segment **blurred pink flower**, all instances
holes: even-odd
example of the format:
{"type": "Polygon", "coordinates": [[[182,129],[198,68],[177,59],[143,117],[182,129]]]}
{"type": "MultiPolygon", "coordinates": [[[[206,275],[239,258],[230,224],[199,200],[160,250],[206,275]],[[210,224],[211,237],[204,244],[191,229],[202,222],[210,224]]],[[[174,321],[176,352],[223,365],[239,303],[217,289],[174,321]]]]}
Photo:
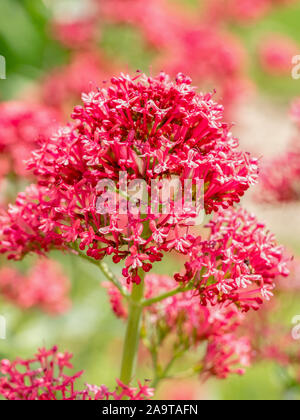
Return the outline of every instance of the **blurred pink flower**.
{"type": "Polygon", "coordinates": [[[298,125],[298,130],[296,135],[289,144],[286,151],[281,155],[277,156],[271,160],[265,161],[261,168],[260,177],[260,187],[256,196],[257,200],[261,202],[265,202],[273,204],[278,203],[283,203],[296,202],[300,200],[300,116],[300,111],[299,100],[296,100],[293,104],[291,110],[291,117],[298,125]]]}
{"type": "Polygon", "coordinates": [[[227,108],[233,106],[247,94],[251,91],[251,84],[247,75],[246,68],[246,52],[241,42],[227,31],[213,25],[202,24],[196,26],[190,25],[178,31],[176,41],[169,45],[168,49],[156,67],[164,68],[168,72],[173,75],[179,72],[190,74],[193,79],[202,89],[209,90],[216,90],[218,100],[225,106],[225,111],[229,111],[227,108]]]}
{"type": "MultiPolygon", "coordinates": [[[[128,313],[127,309],[125,306],[123,301],[123,297],[119,290],[110,283],[106,282],[101,285],[106,288],[109,298],[110,303],[112,310],[117,317],[120,318],[126,319],[128,315],[128,313]]],[[[126,288],[126,283],[124,285],[126,288]]]]}
{"type": "Polygon", "coordinates": [[[193,380],[180,380],[179,384],[177,380],[175,381],[169,381],[164,386],[163,384],[162,389],[159,394],[160,399],[165,400],[186,400],[190,401],[195,400],[193,401],[199,400],[199,395],[201,395],[201,399],[205,397],[206,394],[204,390],[200,388],[198,383],[193,380]]]}
{"type": "Polygon", "coordinates": [[[0,175],[6,175],[10,172],[21,177],[30,175],[26,170],[26,165],[25,161],[29,158],[32,151],[37,147],[39,140],[48,138],[53,131],[57,129],[60,118],[60,114],[52,108],[48,108],[44,106],[22,102],[2,102],[0,105],[0,175]]]}
{"type": "Polygon", "coordinates": [[[185,15],[183,7],[179,14],[175,7],[170,7],[170,4],[164,0],[153,0],[149,1],[139,0],[98,0],[100,5],[100,11],[105,20],[116,23],[128,24],[138,28],[145,40],[153,47],[158,49],[167,48],[176,40],[176,33],[178,29],[184,26],[184,24],[188,25],[188,21],[185,22],[185,15]]]}
{"type": "Polygon", "coordinates": [[[155,261],[160,261],[164,253],[173,250],[185,254],[196,239],[188,230],[192,215],[184,210],[181,214],[174,213],[174,203],[169,214],[156,214],[148,202],[145,213],[121,215],[117,209],[110,209],[104,216],[96,209],[99,180],[109,179],[115,182],[118,189],[120,170],[126,173],[128,182],[138,179],[146,181],[148,193],[151,193],[151,182],[166,179],[177,176],[182,183],[186,179],[203,180],[205,186],[204,205],[206,213],[229,207],[236,202],[257,179],[257,160],[238,150],[238,142],[229,131],[229,126],[223,120],[223,107],[214,102],[211,95],[196,94],[190,79],[180,73],[174,82],[162,72],[158,77],[152,78],[140,74],[133,78],[123,75],[113,78],[110,85],[98,91],[83,95],[84,105],[75,107],[73,114],[74,124],[62,129],[54,136],[41,142],[40,150],[35,151],[29,165],[38,181],[38,186],[32,186],[24,193],[19,194],[16,203],[1,218],[1,253],[9,253],[9,258],[18,258],[29,252],[43,253],[52,248],[70,248],[78,240],[82,251],[92,258],[100,260],[106,255],[113,255],[113,262],[127,261],[122,273],[130,281],[139,282],[138,267],[148,272],[155,261]],[[145,228],[145,221],[149,221],[149,230],[145,228]]]}
{"type": "Polygon", "coordinates": [[[234,334],[229,334],[214,338],[213,340],[209,341],[203,365],[203,373],[204,377],[216,376],[220,379],[226,379],[231,374],[236,374],[243,375],[245,372],[245,368],[250,366],[251,362],[251,344],[248,337],[237,338],[234,334]]]}
{"type": "Polygon", "coordinates": [[[298,126],[300,130],[300,98],[298,98],[294,100],[291,107],[291,112],[290,112],[292,120],[298,125],[298,126]]]}
{"type": "Polygon", "coordinates": [[[69,281],[66,276],[62,273],[60,266],[56,263],[50,260],[40,260],[31,268],[27,274],[23,274],[12,268],[6,267],[0,268],[0,294],[9,301],[23,309],[27,309],[37,307],[44,311],[54,315],[62,314],[70,308],[71,303],[68,296],[70,287],[69,281]]]}
{"type": "Polygon", "coordinates": [[[289,75],[291,71],[292,65],[292,57],[299,53],[299,47],[296,42],[289,38],[285,36],[277,34],[272,35],[268,35],[268,37],[263,40],[259,48],[259,53],[261,65],[265,72],[277,76],[285,75],[289,75]]]}
{"type": "Polygon", "coordinates": [[[294,293],[300,292],[300,259],[299,257],[295,257],[295,259],[289,265],[290,274],[288,278],[288,279],[279,278],[277,282],[276,281],[276,286],[280,291],[289,292],[296,292],[294,293]]]}
{"type": "Polygon", "coordinates": [[[235,302],[244,312],[252,308],[257,310],[262,303],[269,300],[273,296],[274,280],[280,276],[288,276],[288,258],[285,254],[284,248],[278,245],[274,235],[267,230],[264,224],[259,222],[254,215],[241,208],[237,209],[232,208],[218,213],[207,226],[211,231],[208,240],[199,242],[190,250],[190,260],[185,264],[186,270],[184,275],[175,275],[176,280],[185,284],[193,280],[194,285],[199,291],[200,298],[203,305],[209,303],[214,305],[218,302],[235,302]]]}
{"type": "Polygon", "coordinates": [[[80,20],[68,22],[60,22],[62,21],[53,22],[52,29],[53,37],[60,41],[64,45],[69,48],[81,48],[89,45],[93,40],[96,36],[97,32],[97,27],[94,17],[89,19],[80,20]]]}
{"type": "Polygon", "coordinates": [[[85,389],[81,391],[76,390],[77,380],[82,376],[83,372],[78,372],[71,376],[65,374],[65,369],[74,369],[70,362],[72,355],[68,353],[59,353],[57,347],[53,347],[51,350],[39,349],[37,354],[33,358],[28,360],[18,359],[13,362],[3,359],[0,365],[0,372],[3,376],[0,379],[0,393],[6,400],[109,400],[120,400],[126,398],[132,400],[141,400],[148,399],[153,396],[153,389],[139,383],[139,387],[135,388],[122,384],[118,379],[116,392],[111,392],[103,385],[99,387],[87,384],[85,389]]]}
{"type": "Polygon", "coordinates": [[[270,9],[272,5],[272,0],[228,0],[228,8],[230,11],[233,18],[241,22],[248,22],[255,21],[259,19],[265,15],[270,9]]]}

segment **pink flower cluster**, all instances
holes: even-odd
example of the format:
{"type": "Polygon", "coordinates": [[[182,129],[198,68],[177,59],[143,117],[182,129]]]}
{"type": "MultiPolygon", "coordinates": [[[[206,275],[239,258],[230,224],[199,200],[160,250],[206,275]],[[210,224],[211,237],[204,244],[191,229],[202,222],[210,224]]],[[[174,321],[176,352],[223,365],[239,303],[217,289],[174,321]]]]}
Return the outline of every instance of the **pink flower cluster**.
{"type": "Polygon", "coordinates": [[[189,78],[179,74],[174,83],[164,73],[155,78],[139,75],[134,78],[122,75],[111,80],[111,84],[101,90],[83,96],[84,106],[77,106],[73,111],[74,124],[60,130],[58,134],[41,142],[41,148],[35,152],[29,166],[38,180],[38,186],[31,186],[26,193],[19,195],[16,202],[2,218],[0,234],[2,241],[0,253],[9,253],[10,258],[19,258],[31,251],[42,253],[54,247],[66,248],[78,241],[81,252],[85,250],[89,257],[99,260],[106,255],[112,255],[115,263],[125,260],[123,275],[134,282],[139,283],[138,268],[149,271],[153,262],[161,260],[164,252],[176,250],[186,255],[195,239],[189,232],[187,220],[192,215],[185,210],[180,214],[153,214],[149,204],[146,214],[119,214],[119,209],[104,215],[97,212],[97,187],[101,179],[113,180],[119,192],[119,175],[121,171],[128,173],[128,182],[138,179],[146,181],[148,192],[151,197],[151,183],[154,179],[158,182],[176,175],[183,183],[185,179],[203,180],[205,188],[204,195],[204,205],[206,213],[229,207],[236,202],[257,179],[257,160],[237,150],[238,142],[229,131],[229,127],[223,120],[223,108],[212,100],[211,95],[196,94],[189,78]]]}
{"type": "Polygon", "coordinates": [[[60,117],[58,113],[50,108],[44,106],[22,102],[3,102],[0,106],[0,177],[12,173],[18,176],[29,176],[26,167],[25,160],[29,158],[32,151],[37,147],[39,139],[46,138],[57,128],[60,117]]]}
{"type": "Polygon", "coordinates": [[[67,277],[63,274],[59,265],[50,260],[41,260],[30,268],[28,273],[24,275],[15,269],[8,267],[4,267],[0,269],[0,293],[4,298],[23,309],[27,309],[37,307],[46,312],[55,315],[65,313],[70,307],[71,303],[68,296],[70,285],[67,277]]]}
{"type": "Polygon", "coordinates": [[[271,298],[275,280],[278,276],[287,276],[289,272],[287,263],[288,259],[284,254],[284,249],[276,243],[274,235],[267,231],[264,224],[260,223],[254,215],[241,208],[236,210],[232,208],[227,210],[219,212],[207,226],[210,230],[209,240],[199,240],[190,251],[190,260],[185,264],[186,270],[184,275],[175,275],[176,280],[186,284],[192,281],[199,292],[200,298],[203,305],[210,304],[214,305],[218,302],[235,302],[243,311],[247,311],[251,308],[257,310],[262,302],[271,298]]]}
{"type": "Polygon", "coordinates": [[[155,69],[163,69],[174,77],[179,72],[190,74],[194,81],[206,90],[215,88],[221,101],[228,106],[235,103],[251,89],[245,69],[246,52],[238,39],[216,24],[216,19],[212,19],[211,25],[207,25],[207,16],[194,19],[186,13],[184,9],[178,10],[174,7],[170,8],[165,0],[155,0],[146,3],[142,0],[108,0],[103,3],[104,15],[109,22],[126,23],[138,28],[149,45],[156,48],[159,53],[155,63],[155,69]]]}
{"type": "Polygon", "coordinates": [[[80,391],[76,390],[76,384],[78,379],[82,376],[83,372],[78,372],[71,376],[65,374],[65,369],[74,369],[70,362],[72,355],[68,353],[59,353],[56,346],[49,350],[43,349],[39,349],[37,354],[31,359],[26,360],[18,359],[13,362],[5,359],[1,361],[0,368],[0,372],[3,376],[0,379],[0,393],[6,400],[109,400],[107,399],[117,400],[125,398],[133,400],[139,400],[148,399],[153,396],[153,390],[147,386],[139,384],[138,389],[127,386],[117,381],[118,386],[115,392],[110,392],[104,385],[100,387],[90,385],[86,385],[86,389],[80,391]]]}
{"type": "Polygon", "coordinates": [[[206,5],[208,15],[212,21],[235,21],[242,24],[245,23],[253,23],[262,18],[268,13],[271,12],[273,7],[292,4],[295,0],[207,0],[206,5]]]}
{"type": "Polygon", "coordinates": [[[286,152],[270,161],[266,161],[262,169],[260,176],[260,185],[261,187],[257,196],[259,201],[271,203],[290,202],[299,201],[300,197],[300,130],[300,111],[299,100],[297,100],[292,104],[291,115],[292,119],[298,124],[298,131],[296,136],[290,143],[286,152]]]}

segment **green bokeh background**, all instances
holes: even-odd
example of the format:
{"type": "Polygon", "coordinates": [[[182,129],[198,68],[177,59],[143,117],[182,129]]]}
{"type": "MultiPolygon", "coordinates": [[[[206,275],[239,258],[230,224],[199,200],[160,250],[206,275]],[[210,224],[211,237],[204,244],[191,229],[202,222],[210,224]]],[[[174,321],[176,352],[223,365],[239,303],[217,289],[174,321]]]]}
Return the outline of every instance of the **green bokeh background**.
{"type": "MultiPolygon", "coordinates": [[[[38,311],[23,312],[0,299],[0,313],[7,318],[7,340],[0,340],[0,357],[13,359],[18,356],[30,357],[37,347],[58,345],[61,350],[67,350],[74,353],[75,370],[85,369],[84,382],[114,386],[114,381],[119,375],[124,325],[112,315],[106,294],[100,284],[102,275],[95,267],[72,256],[53,253],[52,257],[61,262],[72,283],[73,309],[62,317],[52,318],[38,311]]],[[[67,63],[70,52],[50,37],[48,25],[50,14],[42,0],[0,0],[0,54],[6,58],[7,68],[7,80],[0,80],[0,100],[6,100],[16,98],[21,90],[29,84],[40,78],[52,68],[67,63]]],[[[267,95],[271,95],[279,102],[289,103],[290,98],[300,93],[300,84],[293,81],[291,77],[283,78],[270,77],[263,73],[259,67],[256,51],[259,40],[265,32],[280,32],[289,35],[300,43],[300,2],[289,8],[278,9],[261,22],[251,26],[231,28],[246,44],[250,54],[249,72],[261,90],[267,95]]],[[[204,396],[214,399],[278,399],[295,397],[291,389],[287,396],[282,385],[282,372],[270,362],[249,369],[245,377],[233,377],[225,381],[211,381],[206,385],[210,393],[204,396]]],[[[116,57],[124,62],[124,68],[149,70],[154,52],[148,50],[138,32],[128,27],[104,26],[99,44],[109,56],[116,57]]],[[[170,258],[157,268],[158,272],[166,273],[175,272],[179,262],[170,258]]],[[[300,313],[300,302],[294,301],[285,309],[284,316],[288,322],[295,313],[300,313]]],[[[150,365],[143,368],[138,377],[141,379],[151,377],[150,365]]],[[[182,0],[187,7],[193,7],[195,0],[182,0]]],[[[31,264],[32,257],[19,264],[22,268],[31,264]]],[[[118,267],[111,267],[117,274],[118,267]]]]}

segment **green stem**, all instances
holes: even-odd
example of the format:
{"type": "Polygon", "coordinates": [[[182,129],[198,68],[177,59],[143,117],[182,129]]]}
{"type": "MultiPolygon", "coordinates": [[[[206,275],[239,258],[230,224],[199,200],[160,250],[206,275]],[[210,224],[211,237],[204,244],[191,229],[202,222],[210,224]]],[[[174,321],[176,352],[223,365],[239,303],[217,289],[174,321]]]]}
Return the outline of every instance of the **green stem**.
{"type": "Polygon", "coordinates": [[[185,287],[183,287],[181,286],[169,292],[167,292],[158,296],[154,298],[149,299],[142,302],[143,307],[145,307],[150,306],[163,300],[178,294],[184,292],[188,291],[192,289],[192,287],[190,284],[185,287]]]}
{"type": "Polygon", "coordinates": [[[120,379],[123,384],[127,385],[131,382],[134,372],[137,354],[140,335],[140,329],[141,317],[143,308],[141,302],[143,297],[144,289],[144,274],[142,277],[142,282],[138,285],[134,284],[132,290],[130,302],[129,312],[129,316],[127,326],[126,334],[124,343],[122,363],[120,379]]]}
{"type": "Polygon", "coordinates": [[[186,351],[182,351],[178,353],[174,355],[174,356],[169,362],[165,368],[162,373],[158,374],[157,370],[156,368],[156,372],[154,380],[151,385],[152,387],[156,389],[158,385],[162,380],[166,379],[170,379],[173,377],[168,377],[168,375],[176,360],[178,360],[185,352],[186,351]]]}

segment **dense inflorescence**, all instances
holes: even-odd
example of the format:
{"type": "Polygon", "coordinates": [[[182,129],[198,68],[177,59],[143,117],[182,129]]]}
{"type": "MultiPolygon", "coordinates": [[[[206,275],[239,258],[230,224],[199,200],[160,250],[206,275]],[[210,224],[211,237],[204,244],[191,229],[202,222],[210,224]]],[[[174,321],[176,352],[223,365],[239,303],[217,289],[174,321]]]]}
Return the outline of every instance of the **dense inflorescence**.
{"type": "MultiPolygon", "coordinates": [[[[206,344],[206,351],[203,355],[201,360],[197,360],[198,371],[201,377],[205,379],[214,376],[225,378],[230,374],[236,373],[243,374],[245,367],[250,366],[252,354],[250,343],[246,336],[240,336],[238,329],[245,317],[234,304],[225,302],[214,305],[202,305],[199,294],[192,290],[181,292],[162,301],[151,305],[144,308],[143,319],[143,330],[146,337],[145,345],[156,337],[150,348],[156,348],[158,339],[160,348],[168,336],[173,336],[176,344],[174,346],[177,352],[197,347],[204,343],[206,344]]],[[[174,279],[167,276],[148,274],[145,279],[145,299],[151,299],[176,289],[178,285],[174,279]]],[[[118,290],[112,284],[108,290],[112,309],[119,318],[127,318],[127,309],[124,299],[118,290]]]]}
{"type": "Polygon", "coordinates": [[[257,162],[248,155],[237,150],[238,143],[223,120],[223,108],[212,100],[211,95],[197,94],[189,79],[180,74],[173,83],[165,74],[161,74],[155,79],[140,74],[134,78],[122,75],[118,78],[113,78],[110,86],[83,96],[84,106],[77,106],[73,113],[74,124],[60,130],[58,134],[41,142],[41,148],[35,152],[28,166],[38,180],[38,185],[30,187],[27,192],[19,195],[16,202],[2,218],[2,238],[1,253],[9,252],[10,258],[19,258],[31,251],[42,253],[54,247],[66,248],[78,241],[81,252],[85,250],[88,256],[100,260],[106,255],[112,255],[115,263],[126,259],[123,275],[135,282],[139,283],[138,268],[149,271],[153,262],[161,260],[163,253],[173,250],[186,254],[196,238],[189,231],[190,218],[195,219],[197,214],[185,208],[178,215],[173,202],[167,214],[162,214],[147,203],[145,213],[140,209],[137,214],[120,214],[118,206],[99,211],[99,181],[107,179],[114,182],[118,195],[121,189],[119,180],[120,172],[126,173],[128,183],[137,180],[145,181],[148,194],[151,198],[151,183],[156,180],[159,189],[160,183],[175,176],[183,183],[187,178],[204,184],[204,209],[206,213],[229,207],[236,202],[257,179],[257,162]]]}

